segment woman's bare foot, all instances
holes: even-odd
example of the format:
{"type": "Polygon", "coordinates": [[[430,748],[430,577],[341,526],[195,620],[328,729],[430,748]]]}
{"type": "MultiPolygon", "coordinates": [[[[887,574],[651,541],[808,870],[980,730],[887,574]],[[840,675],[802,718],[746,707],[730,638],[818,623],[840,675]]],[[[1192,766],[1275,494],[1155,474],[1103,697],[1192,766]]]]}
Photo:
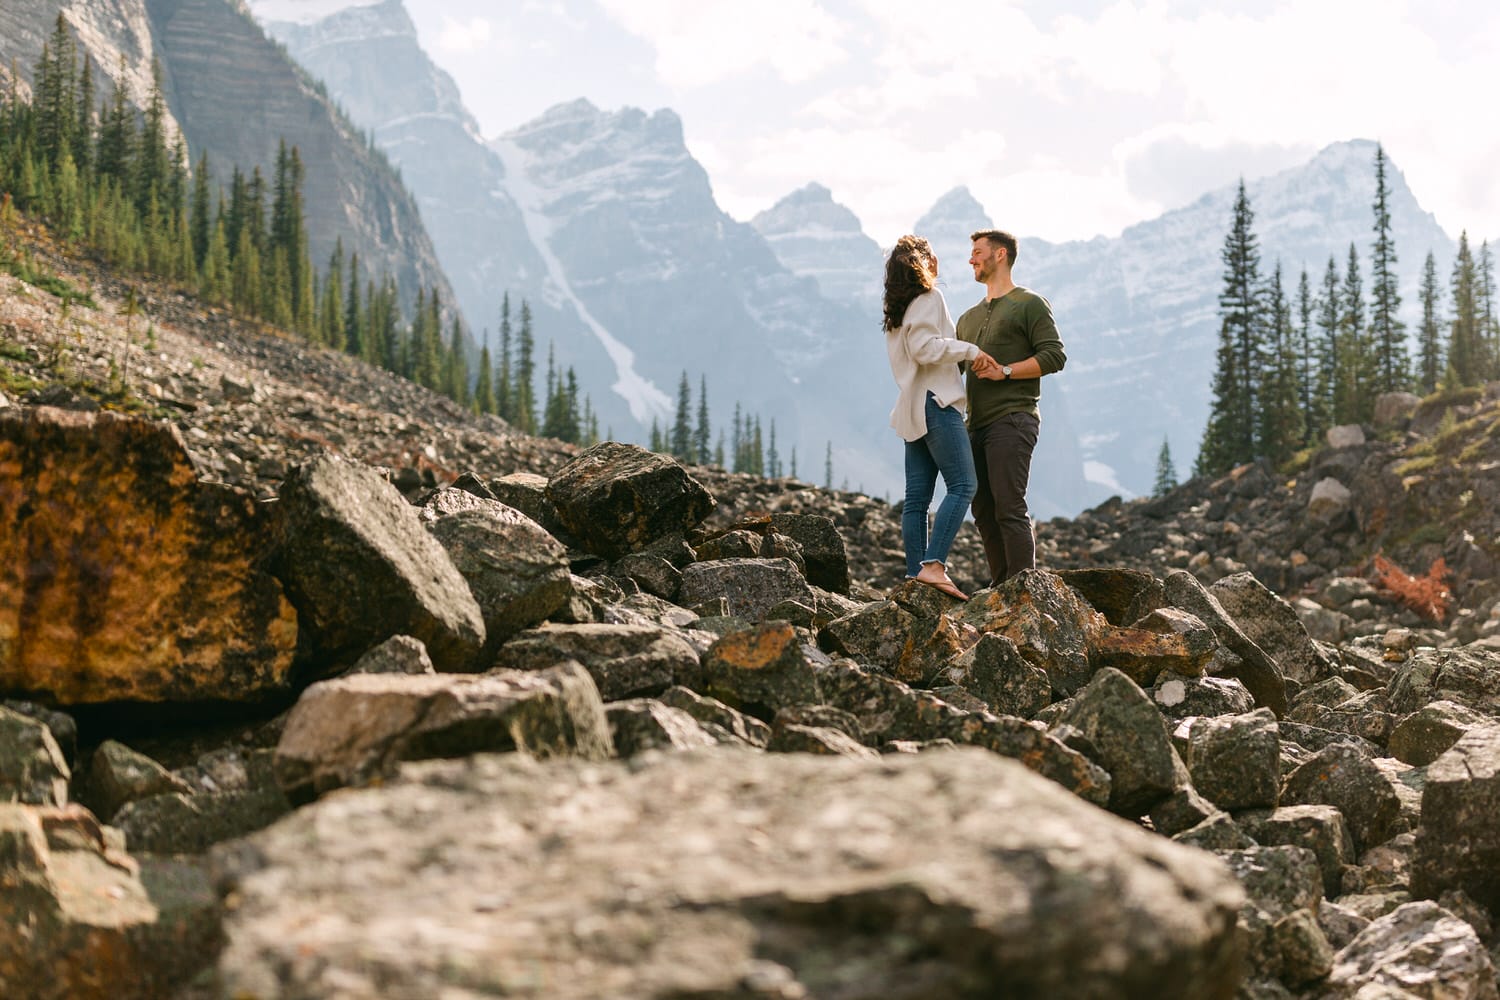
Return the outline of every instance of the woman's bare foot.
{"type": "Polygon", "coordinates": [[[914,580],[934,588],[960,600],[965,601],[969,599],[953,582],[948,576],[942,563],[925,563],[914,580]]]}

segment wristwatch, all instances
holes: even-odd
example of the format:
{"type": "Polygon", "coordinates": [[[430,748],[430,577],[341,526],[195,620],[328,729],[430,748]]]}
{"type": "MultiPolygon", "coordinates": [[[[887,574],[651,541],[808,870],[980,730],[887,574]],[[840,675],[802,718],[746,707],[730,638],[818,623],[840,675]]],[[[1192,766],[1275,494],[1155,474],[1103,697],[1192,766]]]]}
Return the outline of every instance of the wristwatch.
{"type": "Polygon", "coordinates": [[[1009,380],[1012,376],[1012,367],[1009,365],[1002,365],[1001,370],[1005,380],[1009,380]]]}

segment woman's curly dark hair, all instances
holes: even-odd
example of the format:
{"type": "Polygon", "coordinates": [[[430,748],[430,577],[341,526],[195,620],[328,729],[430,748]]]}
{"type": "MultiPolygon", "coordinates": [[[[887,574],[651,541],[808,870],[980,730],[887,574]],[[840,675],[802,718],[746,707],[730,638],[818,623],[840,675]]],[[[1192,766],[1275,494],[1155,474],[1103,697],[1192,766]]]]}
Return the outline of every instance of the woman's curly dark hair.
{"type": "Polygon", "coordinates": [[[883,330],[890,331],[900,327],[907,309],[913,300],[933,288],[933,276],[925,264],[934,257],[927,239],[913,235],[903,235],[897,241],[886,261],[883,306],[884,315],[883,330]]]}

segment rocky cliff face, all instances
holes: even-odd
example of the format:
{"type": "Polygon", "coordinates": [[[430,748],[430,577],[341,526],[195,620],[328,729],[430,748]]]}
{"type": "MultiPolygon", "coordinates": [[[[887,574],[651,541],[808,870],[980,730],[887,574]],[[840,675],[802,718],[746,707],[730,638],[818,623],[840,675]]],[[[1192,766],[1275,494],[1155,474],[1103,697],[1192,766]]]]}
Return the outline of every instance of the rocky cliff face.
{"type": "MultiPolygon", "coordinates": [[[[0,79],[7,79],[14,61],[23,88],[29,86],[30,75],[41,54],[42,48],[54,29],[57,16],[62,14],[75,31],[81,51],[89,58],[96,85],[102,93],[122,85],[132,104],[144,108],[152,86],[152,62],[161,56],[153,31],[146,0],[15,0],[0,8],[0,79]]],[[[173,110],[168,113],[174,116],[169,128],[178,129],[173,110]]]]}
{"type": "MultiPolygon", "coordinates": [[[[486,147],[451,78],[431,62],[420,47],[414,27],[400,0],[388,0],[326,12],[297,5],[252,3],[268,33],[285,45],[292,57],[323,83],[360,129],[367,129],[415,195],[429,234],[463,312],[477,332],[490,329],[492,349],[499,349],[498,325],[503,298],[509,293],[514,310],[523,296],[530,301],[542,339],[574,340],[586,333],[582,320],[553,282],[507,187],[505,168],[498,157],[486,147]]],[[[588,381],[599,397],[607,383],[588,381]]]]}
{"type": "Polygon", "coordinates": [[[453,297],[413,200],[394,171],[318,89],[232,0],[109,0],[105,3],[41,3],[22,0],[0,9],[0,60],[8,66],[13,58],[22,76],[28,79],[59,10],[70,21],[94,66],[95,78],[124,84],[132,102],[143,107],[151,88],[153,59],[159,61],[173,128],[181,130],[193,160],[206,151],[218,182],[227,185],[234,164],[247,172],[258,166],[271,177],[280,139],[298,148],[305,167],[304,203],[314,265],[324,267],[338,239],[349,253],[357,250],[369,276],[388,274],[397,279],[404,301],[413,301],[418,287],[436,287],[449,303],[453,297]]]}
{"type": "Polygon", "coordinates": [[[406,303],[414,300],[418,287],[435,287],[450,304],[454,300],[413,199],[396,174],[314,84],[264,34],[249,15],[227,0],[149,0],[148,7],[162,56],[169,99],[183,125],[193,155],[205,150],[225,173],[233,163],[246,170],[257,164],[271,176],[280,139],[298,148],[305,167],[304,201],[314,263],[323,266],[340,238],[347,253],[357,251],[368,274],[394,276],[406,303]]]}

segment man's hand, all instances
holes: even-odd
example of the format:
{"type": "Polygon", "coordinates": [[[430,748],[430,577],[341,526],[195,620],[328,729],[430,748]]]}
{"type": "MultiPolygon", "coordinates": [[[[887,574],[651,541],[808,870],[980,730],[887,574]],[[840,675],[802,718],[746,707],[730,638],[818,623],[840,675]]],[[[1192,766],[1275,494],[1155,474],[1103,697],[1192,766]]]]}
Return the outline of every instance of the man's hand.
{"type": "Polygon", "coordinates": [[[1001,378],[1000,365],[989,355],[981,349],[970,363],[970,368],[977,377],[990,379],[1001,378]]]}

